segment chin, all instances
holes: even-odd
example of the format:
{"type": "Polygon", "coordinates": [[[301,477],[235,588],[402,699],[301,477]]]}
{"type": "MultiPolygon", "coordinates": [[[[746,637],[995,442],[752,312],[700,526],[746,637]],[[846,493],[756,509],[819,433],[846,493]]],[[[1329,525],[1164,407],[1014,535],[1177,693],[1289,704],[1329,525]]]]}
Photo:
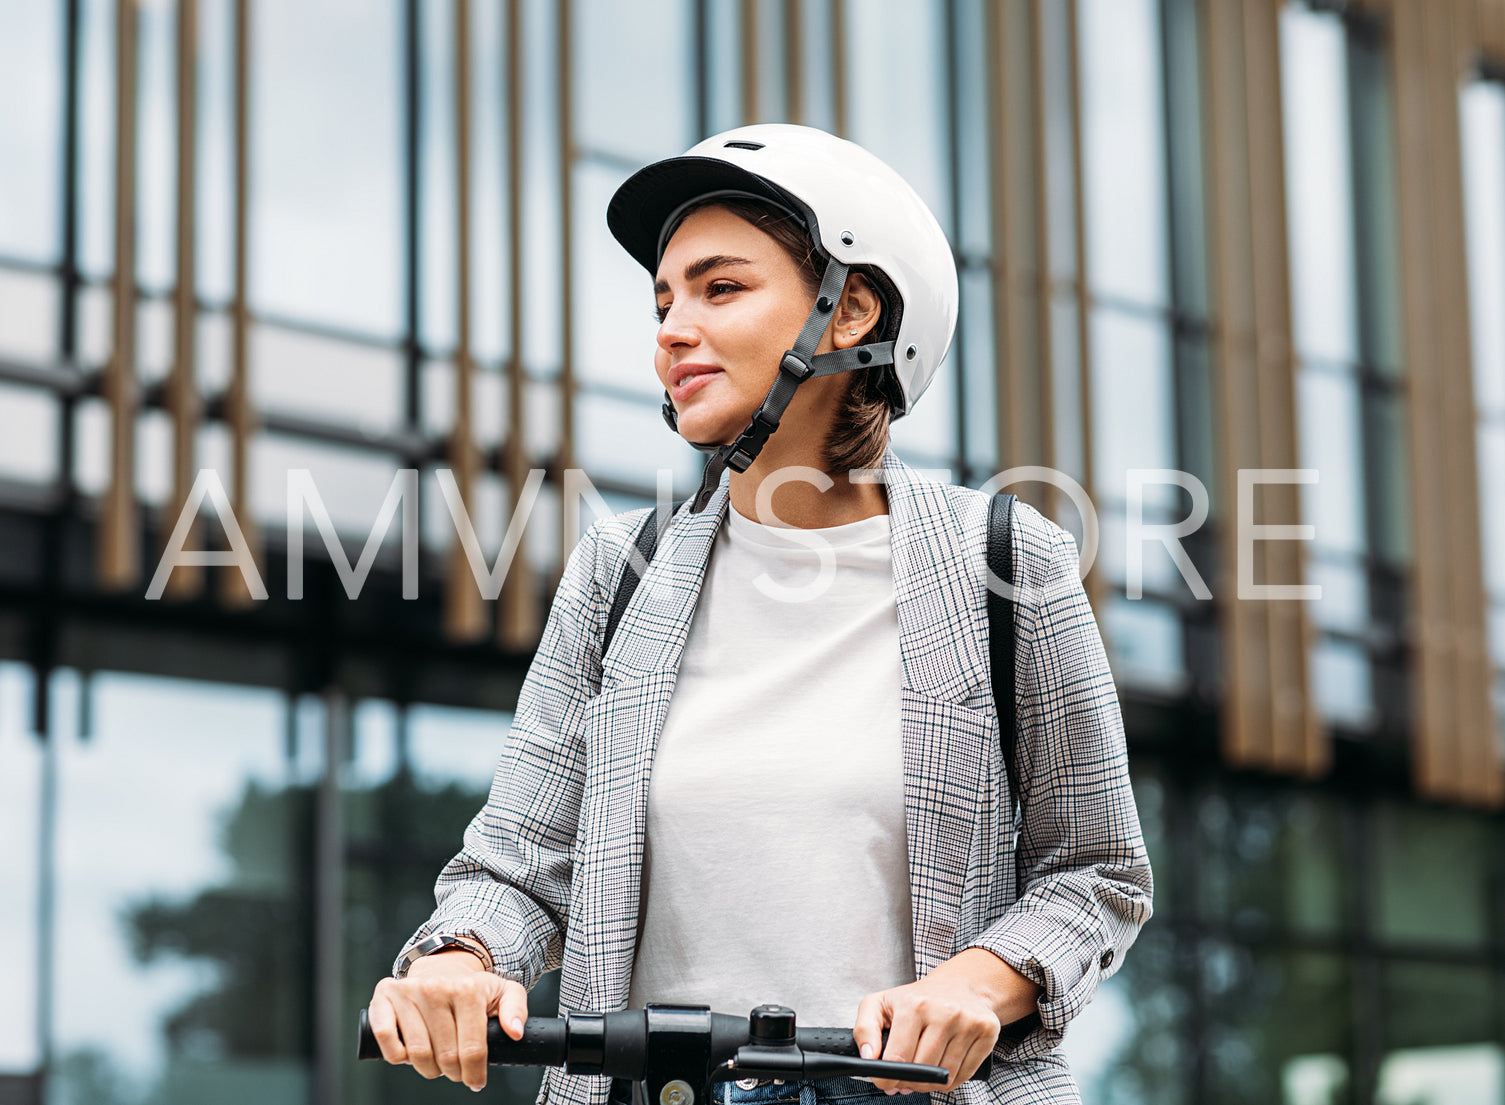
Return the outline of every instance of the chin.
{"type": "Polygon", "coordinates": [[[750,414],[739,423],[732,424],[736,420],[723,417],[707,417],[698,412],[678,412],[676,416],[678,430],[681,436],[689,442],[726,444],[732,442],[751,419],[750,414]]]}

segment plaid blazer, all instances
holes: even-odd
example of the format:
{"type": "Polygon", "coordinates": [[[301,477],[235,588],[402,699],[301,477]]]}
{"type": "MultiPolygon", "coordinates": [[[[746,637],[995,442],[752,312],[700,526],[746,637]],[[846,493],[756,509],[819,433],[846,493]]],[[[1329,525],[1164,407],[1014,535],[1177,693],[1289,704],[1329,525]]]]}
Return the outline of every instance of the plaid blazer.
{"type": "MultiPolygon", "coordinates": [[[[976,491],[924,479],[889,452],[884,461],[904,681],[901,724],[916,977],[969,946],[988,948],[1042,987],[1037,1020],[1000,1040],[990,1081],[968,1084],[951,1095],[964,1104],[1080,1101],[1059,1043],[1070,1020],[1117,967],[1151,911],[1152,880],[1130,784],[1117,693],[1081,583],[1071,536],[1022,503],[1015,510],[1017,744],[1014,765],[1004,766],[990,681],[985,555],[988,498],[976,491]],[[1012,777],[1021,803],[1016,820],[1009,795],[1012,777]]],[[[544,971],[561,966],[561,1007],[599,1012],[625,1008],[635,951],[650,769],[715,535],[729,505],[724,483],[701,514],[678,512],[603,657],[599,648],[612,597],[645,511],[623,513],[593,525],[568,560],[540,645],[525,681],[486,804],[467,829],[462,850],[438,877],[436,911],[410,943],[439,932],[470,936],[490,949],[499,972],[531,987],[544,971]]],[[[539,1102],[604,1105],[608,1080],[547,1072],[539,1102]]]]}

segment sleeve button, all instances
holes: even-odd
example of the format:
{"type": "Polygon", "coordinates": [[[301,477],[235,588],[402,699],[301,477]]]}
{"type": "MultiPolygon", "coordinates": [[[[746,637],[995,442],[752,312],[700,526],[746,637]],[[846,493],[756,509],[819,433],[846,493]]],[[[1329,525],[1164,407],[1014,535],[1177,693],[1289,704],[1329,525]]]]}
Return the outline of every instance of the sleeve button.
{"type": "Polygon", "coordinates": [[[1100,969],[1107,970],[1113,962],[1114,958],[1114,951],[1110,949],[1102,954],[1099,961],[1100,969]]]}

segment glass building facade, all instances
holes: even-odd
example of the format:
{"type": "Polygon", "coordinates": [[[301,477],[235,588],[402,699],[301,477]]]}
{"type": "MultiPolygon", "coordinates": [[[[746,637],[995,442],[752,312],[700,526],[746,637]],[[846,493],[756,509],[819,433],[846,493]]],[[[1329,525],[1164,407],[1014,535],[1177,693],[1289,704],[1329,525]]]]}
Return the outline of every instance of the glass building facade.
{"type": "MultiPolygon", "coordinates": [[[[591,517],[693,489],[701,458],[661,425],[647,280],[606,232],[606,200],[634,169],[744,121],[798,120],[847,135],[898,167],[936,212],[954,247],[963,297],[956,345],[923,403],[893,427],[898,453],[961,484],[1015,487],[1077,534],[1124,708],[1134,782],[1157,881],[1156,916],[1064,1043],[1088,1102],[1505,1105],[1505,109],[1505,3],[1489,0],[363,0],[0,0],[0,944],[11,951],[0,1021],[0,1102],[437,1101],[466,1091],[351,1058],[353,1015],[432,903],[432,881],[483,798],[564,556],[591,517]],[[171,542],[225,556],[244,543],[255,573],[217,562],[158,571],[171,542]],[[457,531],[472,525],[485,565],[505,581],[483,598],[457,531]],[[1274,586],[1320,588],[1320,596],[1269,598],[1274,586]]],[[[491,1097],[530,1101],[537,1074],[495,1071],[491,1097]]]]}

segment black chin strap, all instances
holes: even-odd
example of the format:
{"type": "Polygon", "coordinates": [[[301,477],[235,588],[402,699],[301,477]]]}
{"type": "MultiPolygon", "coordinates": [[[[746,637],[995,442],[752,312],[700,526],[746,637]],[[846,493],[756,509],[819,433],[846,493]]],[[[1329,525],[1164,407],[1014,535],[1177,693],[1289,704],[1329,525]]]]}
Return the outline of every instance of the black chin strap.
{"type": "MultiPolygon", "coordinates": [[[[795,344],[781,359],[778,376],[748,425],[733,443],[726,445],[690,442],[695,448],[710,454],[700,487],[690,507],[693,514],[704,510],[727,468],[741,473],[750,467],[775,429],[799,385],[806,380],[894,362],[894,342],[863,345],[812,356],[828,323],[848,275],[848,266],[833,259],[828,263],[814,305],[795,344]]],[[[677,432],[677,417],[667,392],[662,412],[668,425],[677,432]]]]}

